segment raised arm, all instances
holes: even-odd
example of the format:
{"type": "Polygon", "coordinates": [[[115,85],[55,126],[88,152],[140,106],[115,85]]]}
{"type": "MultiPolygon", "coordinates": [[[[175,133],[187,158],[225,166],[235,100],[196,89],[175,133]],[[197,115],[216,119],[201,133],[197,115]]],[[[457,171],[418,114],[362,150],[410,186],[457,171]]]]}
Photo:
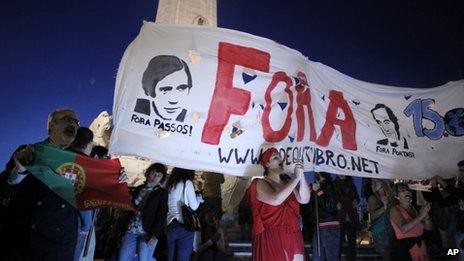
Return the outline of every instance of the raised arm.
{"type": "Polygon", "coordinates": [[[9,177],[7,182],[11,185],[15,185],[20,183],[26,177],[29,172],[24,165],[28,165],[33,164],[34,158],[34,148],[30,145],[22,145],[16,150],[7,166],[7,169],[9,164],[12,168],[11,160],[14,164],[14,166],[9,173],[9,177]]]}
{"type": "Polygon", "coordinates": [[[291,194],[300,180],[302,176],[295,176],[295,178],[291,180],[287,183],[280,189],[274,190],[274,188],[263,179],[257,181],[257,199],[261,201],[270,205],[277,206],[283,203],[287,197],[291,194]]]}
{"type": "Polygon", "coordinates": [[[459,202],[458,201],[457,193],[453,191],[454,187],[452,186],[448,186],[448,184],[439,176],[434,176],[430,181],[432,187],[431,191],[430,196],[431,201],[437,203],[439,207],[446,207],[450,206],[455,205],[459,202]],[[440,186],[446,191],[444,191],[447,195],[448,196],[443,196],[438,187],[438,184],[442,185],[440,186]]]}
{"type": "Polygon", "coordinates": [[[298,188],[295,188],[294,191],[293,191],[296,197],[298,202],[301,204],[305,204],[309,203],[311,194],[310,191],[309,186],[304,175],[303,168],[301,162],[297,162],[299,163],[295,166],[295,176],[301,175],[301,177],[298,188]],[[297,172],[302,172],[298,175],[297,172]]]}
{"type": "Polygon", "coordinates": [[[398,206],[393,207],[390,212],[391,220],[399,227],[402,232],[402,233],[406,233],[413,229],[416,226],[427,216],[428,210],[430,210],[430,205],[426,203],[421,209],[418,216],[415,218],[409,221],[404,220],[403,216],[402,216],[398,206]]]}

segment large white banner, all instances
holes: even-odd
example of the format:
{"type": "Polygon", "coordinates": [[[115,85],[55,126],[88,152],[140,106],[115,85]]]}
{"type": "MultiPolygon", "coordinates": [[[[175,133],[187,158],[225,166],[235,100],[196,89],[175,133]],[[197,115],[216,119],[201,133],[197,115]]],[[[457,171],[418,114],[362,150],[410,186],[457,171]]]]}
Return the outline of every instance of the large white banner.
{"type": "Polygon", "coordinates": [[[354,79],[320,63],[312,62],[298,52],[269,40],[233,30],[195,26],[161,25],[145,22],[140,33],[127,49],[121,62],[116,81],[113,115],[114,128],[110,145],[110,153],[114,155],[136,155],[178,167],[219,172],[241,176],[262,175],[263,169],[259,164],[259,156],[263,149],[275,145],[279,150],[289,170],[294,159],[302,159],[306,170],[314,170],[356,176],[385,178],[422,179],[438,175],[449,177],[457,174],[457,162],[464,159],[464,81],[452,82],[438,87],[426,89],[401,88],[368,83],[354,79]]]}

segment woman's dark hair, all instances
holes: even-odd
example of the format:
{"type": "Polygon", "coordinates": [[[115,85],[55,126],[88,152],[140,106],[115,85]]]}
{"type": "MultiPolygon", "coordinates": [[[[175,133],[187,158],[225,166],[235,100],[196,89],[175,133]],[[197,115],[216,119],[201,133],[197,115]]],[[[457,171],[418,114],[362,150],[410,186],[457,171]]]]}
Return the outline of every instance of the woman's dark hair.
{"type": "Polygon", "coordinates": [[[353,182],[353,178],[352,176],[344,175],[343,174],[344,178],[343,180],[340,176],[343,176],[341,175],[337,175],[336,178],[337,179],[340,181],[348,183],[351,182],[353,182]]]}
{"type": "Polygon", "coordinates": [[[409,186],[405,183],[398,183],[394,184],[393,188],[393,192],[394,196],[398,196],[398,194],[400,191],[401,190],[408,190],[408,191],[410,190],[409,186]]]}
{"type": "Polygon", "coordinates": [[[185,182],[188,180],[192,181],[194,178],[195,171],[187,169],[179,168],[175,168],[174,167],[168,179],[166,185],[166,190],[169,191],[179,183],[181,182],[185,182]]]}
{"type": "Polygon", "coordinates": [[[166,178],[167,174],[167,168],[164,164],[158,163],[153,163],[145,170],[144,175],[146,177],[148,176],[150,172],[155,171],[163,174],[163,176],[160,182],[161,183],[163,183],[166,178]]]}
{"type": "Polygon", "coordinates": [[[324,178],[324,182],[331,184],[332,184],[332,181],[331,174],[326,172],[318,172],[319,175],[324,178]]]}
{"type": "Polygon", "coordinates": [[[371,178],[362,178],[362,182],[361,193],[362,197],[367,199],[372,195],[374,195],[374,193],[372,189],[371,182],[372,182],[371,178]]]}
{"type": "Polygon", "coordinates": [[[398,195],[400,190],[410,190],[409,186],[405,183],[401,183],[395,183],[392,188],[393,200],[392,204],[394,205],[398,205],[400,203],[398,195]]]}
{"type": "Polygon", "coordinates": [[[108,153],[108,149],[102,146],[101,146],[98,145],[93,147],[91,153],[90,152],[90,157],[94,157],[96,156],[101,159],[104,158],[106,158],[108,153]]]}
{"type": "MultiPolygon", "coordinates": [[[[385,195],[389,200],[390,202],[393,201],[393,194],[392,189],[387,181],[380,179],[372,179],[371,182],[371,186],[372,188],[372,182],[373,184],[374,180],[378,180],[374,182],[380,182],[385,195]]],[[[377,198],[380,199],[380,195],[378,191],[373,191],[372,194],[373,195],[377,198]]]]}
{"type": "Polygon", "coordinates": [[[464,165],[464,160],[460,160],[462,161],[458,162],[457,166],[459,167],[463,167],[464,165]]]}
{"type": "Polygon", "coordinates": [[[263,176],[266,177],[269,173],[268,167],[264,167],[264,171],[263,176]]]}
{"type": "Polygon", "coordinates": [[[151,59],[146,69],[143,74],[142,79],[142,86],[145,94],[150,96],[154,98],[156,97],[156,87],[157,83],[169,75],[180,70],[184,69],[187,76],[187,88],[190,90],[192,87],[192,80],[190,72],[186,62],[179,58],[175,56],[171,55],[159,55],[151,59]]]}
{"type": "Polygon", "coordinates": [[[79,127],[75,138],[71,145],[71,148],[76,150],[80,150],[85,149],[86,146],[91,142],[92,142],[94,136],[92,131],[88,128],[84,127],[79,127]]]}

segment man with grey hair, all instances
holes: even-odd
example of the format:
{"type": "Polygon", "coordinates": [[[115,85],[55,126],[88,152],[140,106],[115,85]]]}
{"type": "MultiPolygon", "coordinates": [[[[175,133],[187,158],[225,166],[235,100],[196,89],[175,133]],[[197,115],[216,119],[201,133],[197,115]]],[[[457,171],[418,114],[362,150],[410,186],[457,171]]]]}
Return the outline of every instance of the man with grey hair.
{"type": "MultiPolygon", "coordinates": [[[[29,172],[25,166],[34,164],[34,154],[33,147],[29,145],[22,145],[16,150],[0,176],[0,252],[3,260],[72,260],[76,244],[77,234],[77,224],[78,212],[73,206],[54,192],[47,186],[29,172]]],[[[76,135],[79,122],[77,114],[69,109],[59,109],[49,114],[47,125],[48,131],[48,138],[41,143],[65,149],[72,143],[76,135]]]]}

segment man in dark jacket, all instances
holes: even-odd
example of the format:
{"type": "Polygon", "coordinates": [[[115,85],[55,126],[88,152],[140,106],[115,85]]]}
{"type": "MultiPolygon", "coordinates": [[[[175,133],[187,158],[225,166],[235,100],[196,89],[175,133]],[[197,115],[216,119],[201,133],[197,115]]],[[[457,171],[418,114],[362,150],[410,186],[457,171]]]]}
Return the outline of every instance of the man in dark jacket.
{"type": "MultiPolygon", "coordinates": [[[[24,166],[33,164],[34,160],[33,147],[23,145],[17,149],[3,171],[0,175],[0,252],[3,260],[72,260],[77,236],[77,211],[71,204],[57,195],[52,190],[30,173],[24,166]]],[[[43,142],[63,149],[69,146],[74,140],[79,123],[76,113],[69,109],[59,109],[50,114],[48,120],[48,132],[49,138],[43,142]]]]}
{"type": "Polygon", "coordinates": [[[464,260],[464,159],[457,164],[459,174],[453,179],[445,181],[439,175],[431,179],[432,190],[428,200],[436,202],[439,207],[444,208],[452,207],[452,211],[457,224],[456,231],[453,233],[455,241],[456,247],[460,248],[459,257],[460,261],[464,260]],[[437,186],[440,185],[440,188],[437,186]]]}
{"type": "Polygon", "coordinates": [[[319,228],[316,228],[313,238],[313,260],[324,260],[325,256],[329,260],[340,260],[340,230],[339,213],[337,206],[338,199],[334,189],[331,177],[329,173],[321,172],[319,173],[315,172],[315,182],[313,186],[314,197],[312,197],[314,204],[317,204],[317,213],[316,217],[319,223],[319,228]],[[317,230],[319,230],[319,241],[317,237],[317,230]]]}
{"type": "Polygon", "coordinates": [[[346,234],[347,240],[347,253],[349,261],[356,261],[356,241],[357,231],[359,224],[359,218],[357,210],[358,205],[359,201],[359,196],[356,188],[353,182],[353,178],[350,176],[346,176],[340,175],[335,178],[334,183],[334,187],[337,194],[337,198],[339,199],[339,203],[337,203],[337,207],[340,211],[339,216],[339,220],[341,223],[341,246],[344,241],[346,234]]]}
{"type": "MultiPolygon", "coordinates": [[[[94,223],[97,210],[93,209],[94,210],[83,210],[79,211],[78,226],[78,237],[74,255],[74,261],[85,260],[93,260],[95,242],[94,229],[94,223]]],[[[89,156],[92,150],[92,142],[94,137],[93,133],[89,128],[83,127],[79,127],[76,136],[74,140],[67,150],[68,150],[81,155],[85,157],[89,156]]]]}

